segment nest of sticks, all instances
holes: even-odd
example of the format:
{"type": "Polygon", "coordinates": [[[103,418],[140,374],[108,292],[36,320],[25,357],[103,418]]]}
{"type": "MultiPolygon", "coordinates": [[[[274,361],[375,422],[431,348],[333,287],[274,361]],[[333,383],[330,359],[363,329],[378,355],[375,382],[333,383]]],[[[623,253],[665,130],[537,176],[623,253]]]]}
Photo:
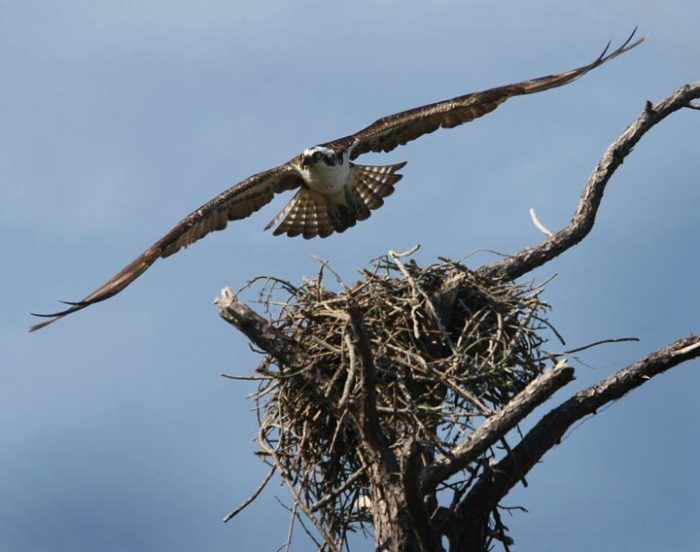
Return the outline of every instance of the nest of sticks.
{"type": "MultiPolygon", "coordinates": [[[[263,375],[255,397],[259,419],[259,454],[278,470],[295,499],[317,527],[336,542],[345,542],[346,532],[361,529],[372,519],[364,493],[368,487],[367,459],[362,445],[358,419],[363,390],[356,346],[350,327],[350,312],[360,313],[373,358],[378,422],[392,449],[403,446],[410,438],[420,444],[423,465],[441,456],[467,437],[491,413],[505,404],[543,370],[551,356],[542,350],[548,305],[539,298],[542,289],[485,279],[456,262],[446,261],[424,268],[392,252],[376,261],[357,283],[348,287],[323,263],[318,276],[299,287],[274,279],[264,279],[259,298],[269,309],[273,325],[300,344],[304,353],[303,368],[279,366],[268,356],[257,370],[263,375]],[[329,271],[336,277],[331,279],[338,291],[332,291],[325,286],[329,271]]],[[[491,449],[463,473],[459,481],[452,480],[444,486],[465,488],[499,451],[491,449]]]]}

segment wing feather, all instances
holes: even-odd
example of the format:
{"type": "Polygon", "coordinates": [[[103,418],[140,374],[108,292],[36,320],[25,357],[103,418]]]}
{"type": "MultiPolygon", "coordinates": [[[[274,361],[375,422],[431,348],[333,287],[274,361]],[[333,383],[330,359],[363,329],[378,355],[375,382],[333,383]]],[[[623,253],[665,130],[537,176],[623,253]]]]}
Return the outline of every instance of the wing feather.
{"type": "Polygon", "coordinates": [[[228,221],[245,218],[272,200],[274,194],[301,186],[303,181],[289,163],[254,175],[230,188],[196,210],[183,219],[164,236],[103,285],[80,301],[75,303],[69,303],[70,307],[62,311],[50,314],[34,314],[49,320],[31,326],[30,331],[38,330],[67,315],[114,296],[125,288],[141,275],[159,258],[165,258],[190,245],[212,232],[225,229],[228,221]]]}
{"type": "Polygon", "coordinates": [[[474,93],[464,95],[383,117],[357,133],[323,145],[336,149],[343,148],[351,148],[351,160],[366,152],[387,152],[440,128],[451,128],[471,121],[494,110],[510,97],[534,93],[568,84],[608,61],[630,50],[643,42],[644,38],[631,42],[637,28],[617,50],[607,54],[608,46],[598,58],[590,64],[562,73],[538,78],[474,93]]]}

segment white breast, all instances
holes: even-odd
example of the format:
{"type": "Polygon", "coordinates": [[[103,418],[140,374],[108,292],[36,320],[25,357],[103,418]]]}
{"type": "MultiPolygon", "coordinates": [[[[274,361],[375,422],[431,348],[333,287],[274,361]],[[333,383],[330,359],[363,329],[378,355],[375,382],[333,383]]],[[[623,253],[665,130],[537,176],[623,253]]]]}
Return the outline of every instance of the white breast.
{"type": "Polygon", "coordinates": [[[309,187],[314,190],[339,202],[344,203],[344,190],[349,178],[351,165],[346,159],[342,164],[338,165],[330,166],[322,162],[302,168],[301,171],[302,176],[309,187]]]}

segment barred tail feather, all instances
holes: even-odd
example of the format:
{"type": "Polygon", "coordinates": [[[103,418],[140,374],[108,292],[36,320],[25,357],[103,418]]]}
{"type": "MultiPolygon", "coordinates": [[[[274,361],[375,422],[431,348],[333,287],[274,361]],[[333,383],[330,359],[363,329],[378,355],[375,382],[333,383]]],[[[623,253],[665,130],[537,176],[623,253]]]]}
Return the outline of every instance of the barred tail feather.
{"type": "Polygon", "coordinates": [[[330,217],[326,200],[321,194],[303,187],[282,210],[265,226],[266,230],[282,221],[274,231],[274,235],[286,234],[291,237],[302,235],[306,240],[318,236],[327,238],[336,228],[330,217]]]}
{"type": "Polygon", "coordinates": [[[375,210],[382,206],[385,198],[394,192],[394,185],[401,179],[403,175],[395,173],[407,164],[403,162],[398,164],[383,166],[374,166],[354,165],[352,169],[352,183],[348,188],[347,198],[348,202],[355,212],[359,221],[369,218],[371,210],[375,210]]]}

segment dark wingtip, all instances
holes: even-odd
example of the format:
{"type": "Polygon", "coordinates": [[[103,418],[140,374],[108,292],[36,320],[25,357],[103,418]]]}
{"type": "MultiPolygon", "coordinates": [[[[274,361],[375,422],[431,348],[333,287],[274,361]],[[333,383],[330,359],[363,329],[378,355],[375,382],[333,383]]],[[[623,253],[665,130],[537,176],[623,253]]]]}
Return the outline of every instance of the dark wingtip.
{"type": "Polygon", "coordinates": [[[48,314],[36,313],[31,312],[33,313],[28,313],[32,316],[44,318],[48,318],[56,316],[61,313],[48,314]]]}
{"type": "Polygon", "coordinates": [[[33,316],[41,318],[49,318],[49,320],[35,324],[29,327],[29,332],[33,332],[42,328],[70,314],[80,310],[94,303],[90,301],[73,302],[61,301],[60,302],[69,306],[69,308],[62,311],[47,314],[41,313],[29,313],[33,316]]]}
{"type": "Polygon", "coordinates": [[[599,65],[624,53],[634,48],[646,40],[646,35],[633,42],[632,41],[638,30],[638,26],[635,25],[634,29],[624,42],[614,51],[608,54],[611,44],[611,42],[608,43],[603,51],[596,61],[592,64],[595,66],[599,65]]]}
{"type": "Polygon", "coordinates": [[[643,42],[646,38],[646,35],[640,38],[631,45],[631,42],[638,30],[638,25],[635,25],[632,32],[622,45],[620,46],[618,50],[628,50],[643,42]]]}
{"type": "Polygon", "coordinates": [[[610,39],[606,45],[603,50],[594,63],[594,64],[601,63],[604,59],[607,53],[610,48],[612,42],[610,39]]]}
{"type": "Polygon", "coordinates": [[[44,318],[51,318],[63,316],[84,308],[89,305],[89,303],[83,302],[71,302],[63,301],[59,300],[59,302],[70,306],[70,308],[60,311],[52,313],[30,313],[32,316],[44,318]]]}

